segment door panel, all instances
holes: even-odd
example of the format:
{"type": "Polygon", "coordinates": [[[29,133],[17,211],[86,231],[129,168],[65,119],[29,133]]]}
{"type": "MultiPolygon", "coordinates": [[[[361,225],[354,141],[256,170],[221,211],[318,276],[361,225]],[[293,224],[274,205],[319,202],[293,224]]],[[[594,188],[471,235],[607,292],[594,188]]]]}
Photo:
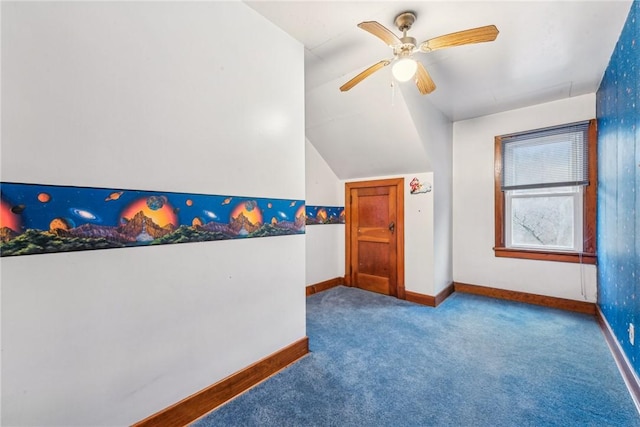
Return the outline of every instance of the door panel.
{"type": "Polygon", "coordinates": [[[356,282],[360,285],[356,287],[370,291],[383,294],[390,295],[389,290],[390,287],[388,279],[382,277],[360,273],[356,273],[356,282]]]}
{"type": "Polygon", "coordinates": [[[388,245],[387,243],[366,241],[361,240],[359,243],[358,260],[358,273],[362,273],[382,277],[386,279],[390,278],[390,263],[388,245]]]}
{"type": "Polygon", "coordinates": [[[402,201],[402,187],[403,179],[351,183],[347,183],[347,196],[346,211],[347,225],[346,229],[347,239],[347,284],[371,291],[396,296],[404,297],[404,284],[397,279],[404,276],[397,273],[403,269],[403,259],[400,263],[397,256],[404,251],[398,251],[398,245],[403,243],[402,228],[402,209],[398,209],[399,200],[402,201]]]}

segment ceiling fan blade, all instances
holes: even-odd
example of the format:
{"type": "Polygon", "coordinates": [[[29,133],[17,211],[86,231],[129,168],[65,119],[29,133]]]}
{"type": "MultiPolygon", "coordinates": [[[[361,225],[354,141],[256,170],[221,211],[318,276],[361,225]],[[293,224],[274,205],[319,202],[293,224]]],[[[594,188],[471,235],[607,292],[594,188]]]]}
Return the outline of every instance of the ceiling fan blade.
{"type": "Polygon", "coordinates": [[[432,92],[436,89],[436,86],[423,64],[416,60],[418,68],[417,68],[415,81],[418,88],[420,92],[424,95],[428,94],[432,92]]]}
{"type": "Polygon", "coordinates": [[[383,60],[369,67],[360,73],[339,88],[343,92],[348,91],[367,77],[382,68],[390,64],[391,60],[383,60]]]}
{"type": "Polygon", "coordinates": [[[367,21],[359,24],[358,23],[358,27],[370,33],[379,38],[389,46],[395,46],[401,44],[400,39],[393,33],[388,29],[379,23],[375,21],[367,21]]]}
{"type": "Polygon", "coordinates": [[[477,43],[494,41],[496,38],[499,32],[495,25],[490,25],[457,32],[441,36],[425,41],[420,44],[419,50],[423,52],[428,52],[444,48],[477,43]]]}

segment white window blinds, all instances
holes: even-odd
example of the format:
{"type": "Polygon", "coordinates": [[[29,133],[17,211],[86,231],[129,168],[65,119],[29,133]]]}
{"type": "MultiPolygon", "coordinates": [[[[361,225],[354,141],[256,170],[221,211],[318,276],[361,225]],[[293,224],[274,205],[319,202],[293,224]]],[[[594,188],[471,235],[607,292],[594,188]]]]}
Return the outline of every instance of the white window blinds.
{"type": "Polygon", "coordinates": [[[502,147],[502,190],[509,190],[584,185],[588,185],[588,135],[589,121],[577,123],[501,137],[502,147]]]}

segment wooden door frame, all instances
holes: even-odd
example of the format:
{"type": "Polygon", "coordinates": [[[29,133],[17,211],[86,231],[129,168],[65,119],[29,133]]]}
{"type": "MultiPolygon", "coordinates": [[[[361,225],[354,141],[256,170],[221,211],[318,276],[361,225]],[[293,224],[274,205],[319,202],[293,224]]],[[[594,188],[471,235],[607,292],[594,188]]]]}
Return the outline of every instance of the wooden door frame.
{"type": "Polygon", "coordinates": [[[396,269],[396,297],[400,299],[405,299],[404,266],[404,178],[392,178],[388,179],[365,181],[349,182],[345,183],[345,275],[344,280],[346,286],[353,286],[353,273],[351,269],[351,231],[350,226],[351,220],[351,203],[350,198],[352,189],[388,186],[396,186],[396,207],[397,211],[396,226],[396,254],[397,258],[396,269]]]}

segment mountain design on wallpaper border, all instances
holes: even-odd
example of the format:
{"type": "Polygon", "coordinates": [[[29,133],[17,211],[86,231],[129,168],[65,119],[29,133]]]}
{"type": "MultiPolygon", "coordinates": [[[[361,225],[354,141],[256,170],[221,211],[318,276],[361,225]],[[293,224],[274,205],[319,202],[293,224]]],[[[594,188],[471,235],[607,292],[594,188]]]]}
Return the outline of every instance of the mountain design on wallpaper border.
{"type": "Polygon", "coordinates": [[[159,226],[141,211],[130,220],[116,227],[90,224],[85,224],[71,229],[57,228],[46,230],[29,229],[20,235],[8,227],[0,228],[0,248],[1,256],[9,256],[126,247],[132,246],[197,242],[232,239],[246,237],[262,237],[293,234],[303,232],[305,223],[304,216],[297,217],[295,222],[282,221],[270,224],[254,224],[242,213],[227,224],[212,222],[202,225],[181,226],[177,228],[170,224],[164,227],[159,226]]]}
{"type": "Polygon", "coordinates": [[[4,243],[10,241],[20,235],[19,234],[15,232],[15,231],[8,227],[4,227],[0,228],[0,242],[4,243]]]}

